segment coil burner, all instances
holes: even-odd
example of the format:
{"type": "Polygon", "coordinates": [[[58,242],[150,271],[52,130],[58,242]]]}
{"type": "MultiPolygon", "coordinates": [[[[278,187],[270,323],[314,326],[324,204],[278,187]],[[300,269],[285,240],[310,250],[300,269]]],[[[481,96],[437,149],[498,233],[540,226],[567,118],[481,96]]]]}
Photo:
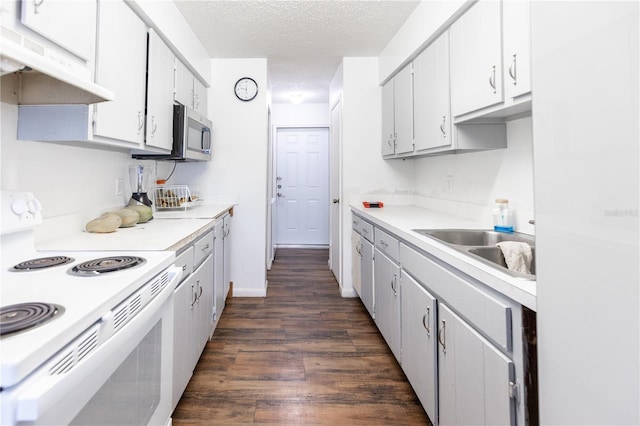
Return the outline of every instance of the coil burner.
{"type": "Polygon", "coordinates": [[[118,271],[141,265],[146,262],[144,258],[133,256],[115,256],[111,257],[100,258],[84,262],[77,265],[70,269],[69,273],[73,275],[90,276],[95,276],[106,273],[118,271]]]}
{"type": "Polygon", "coordinates": [[[47,257],[32,259],[25,261],[19,263],[10,268],[9,271],[18,272],[26,272],[44,269],[61,265],[65,265],[74,261],[74,259],[66,256],[53,256],[51,257],[47,257]]]}
{"type": "Polygon", "coordinates": [[[4,335],[30,329],[40,325],[56,317],[64,312],[64,308],[58,305],[46,303],[35,302],[31,303],[23,303],[0,307],[0,335],[4,335]]]}

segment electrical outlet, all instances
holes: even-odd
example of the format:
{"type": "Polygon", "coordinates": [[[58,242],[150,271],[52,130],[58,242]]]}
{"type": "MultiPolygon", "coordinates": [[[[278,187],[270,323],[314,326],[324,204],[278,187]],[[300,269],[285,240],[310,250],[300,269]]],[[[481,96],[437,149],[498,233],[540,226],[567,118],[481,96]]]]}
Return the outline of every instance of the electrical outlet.
{"type": "Polygon", "coordinates": [[[120,196],[124,195],[124,179],[122,178],[116,178],[115,185],[115,196],[120,196]]]}
{"type": "Polygon", "coordinates": [[[446,192],[449,193],[453,192],[453,175],[447,175],[445,176],[446,180],[446,192]]]}

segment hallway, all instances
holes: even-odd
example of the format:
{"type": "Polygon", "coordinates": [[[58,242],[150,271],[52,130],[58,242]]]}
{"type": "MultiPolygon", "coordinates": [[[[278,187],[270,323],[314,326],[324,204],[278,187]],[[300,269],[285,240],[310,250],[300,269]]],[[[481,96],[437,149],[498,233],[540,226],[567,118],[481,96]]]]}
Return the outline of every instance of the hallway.
{"type": "Polygon", "coordinates": [[[400,368],[359,299],[341,298],[336,281],[327,266],[328,249],[279,249],[272,269],[268,274],[269,285],[266,298],[230,298],[213,338],[208,344],[185,392],[173,415],[173,425],[206,424],[329,424],[338,425],[429,424],[429,420],[400,368]]]}

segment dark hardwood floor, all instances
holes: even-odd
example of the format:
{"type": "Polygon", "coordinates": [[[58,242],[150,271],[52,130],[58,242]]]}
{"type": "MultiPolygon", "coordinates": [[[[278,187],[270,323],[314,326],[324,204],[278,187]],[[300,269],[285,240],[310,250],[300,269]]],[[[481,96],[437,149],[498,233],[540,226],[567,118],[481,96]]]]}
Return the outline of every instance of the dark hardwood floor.
{"type": "Polygon", "coordinates": [[[207,345],[190,382],[173,415],[173,425],[208,424],[291,424],[376,425],[429,424],[429,420],[395,359],[358,298],[341,298],[338,286],[327,266],[328,249],[278,249],[276,260],[268,276],[267,298],[230,298],[212,339],[207,345]]]}

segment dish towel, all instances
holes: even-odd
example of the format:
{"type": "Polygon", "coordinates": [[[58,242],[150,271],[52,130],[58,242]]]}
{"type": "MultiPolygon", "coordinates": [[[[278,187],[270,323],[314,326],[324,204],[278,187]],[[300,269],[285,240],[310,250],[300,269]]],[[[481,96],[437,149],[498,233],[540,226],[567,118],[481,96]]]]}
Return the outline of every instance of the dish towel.
{"type": "Polygon", "coordinates": [[[500,248],[505,258],[508,269],[517,272],[525,274],[531,274],[530,270],[532,259],[532,254],[531,247],[526,243],[510,241],[496,243],[496,246],[500,248]]]}

